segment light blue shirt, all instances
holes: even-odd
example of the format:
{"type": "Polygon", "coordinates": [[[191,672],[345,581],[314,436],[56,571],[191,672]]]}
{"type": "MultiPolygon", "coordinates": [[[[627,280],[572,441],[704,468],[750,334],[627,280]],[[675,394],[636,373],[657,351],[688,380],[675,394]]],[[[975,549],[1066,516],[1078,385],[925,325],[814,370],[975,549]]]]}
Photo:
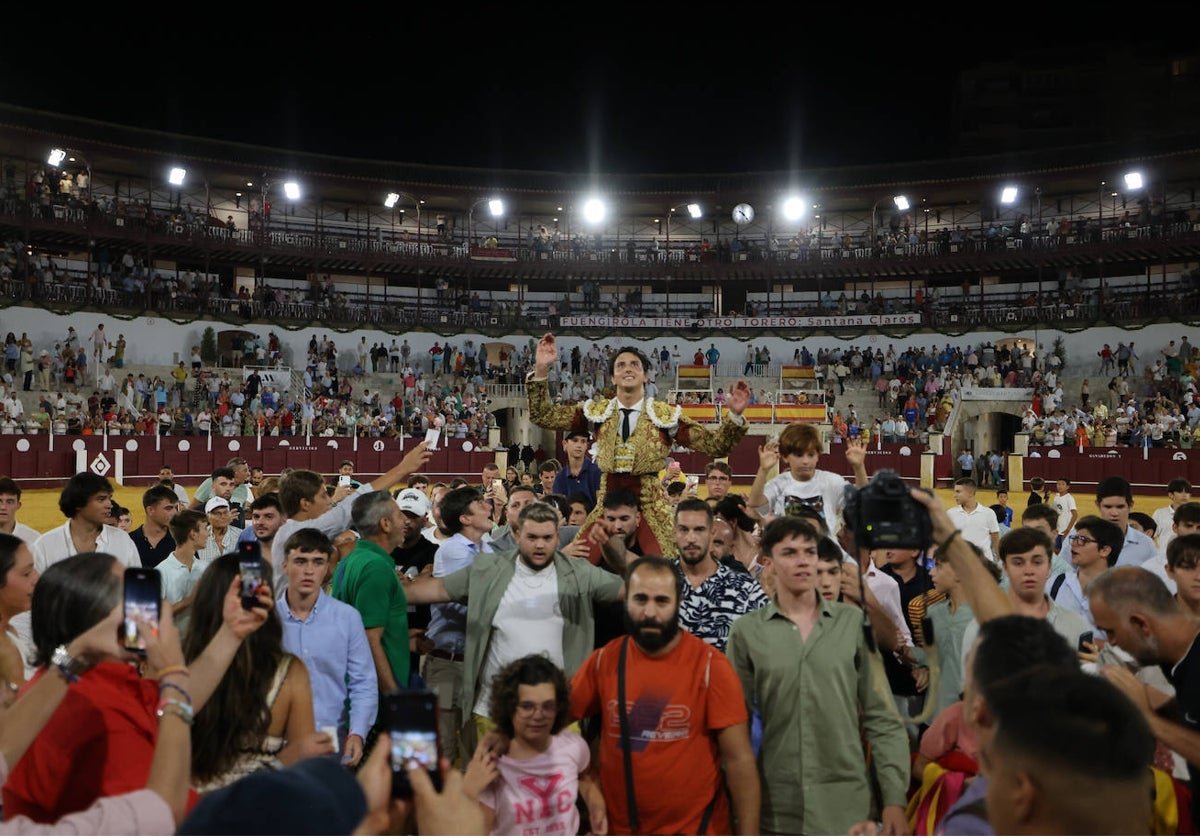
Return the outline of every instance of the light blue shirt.
{"type": "MultiPolygon", "coordinates": [[[[465,642],[467,611],[467,605],[451,603],[431,606],[431,618],[425,634],[433,642],[436,649],[451,653],[462,654],[465,650],[465,642]]],[[[485,543],[482,549],[460,532],[449,537],[437,550],[433,564],[433,577],[443,577],[470,566],[479,552],[491,552],[490,544],[485,543]]]]}
{"type": "Polygon", "coordinates": [[[313,699],[314,718],[318,726],[336,725],[342,738],[346,733],[358,735],[365,740],[376,720],[378,709],[378,687],[376,670],[362,619],[356,609],[320,591],[308,618],[301,620],[293,615],[284,596],[277,600],[276,609],[283,626],[283,648],[300,658],[308,669],[313,699]]]}

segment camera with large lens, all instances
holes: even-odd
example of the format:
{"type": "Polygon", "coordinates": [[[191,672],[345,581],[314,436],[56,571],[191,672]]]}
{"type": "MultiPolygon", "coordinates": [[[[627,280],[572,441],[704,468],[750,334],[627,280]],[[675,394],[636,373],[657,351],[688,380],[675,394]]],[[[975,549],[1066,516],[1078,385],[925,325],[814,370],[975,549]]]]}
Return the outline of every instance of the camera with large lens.
{"type": "Polygon", "coordinates": [[[911,548],[928,549],[932,541],[932,527],[928,509],[911,497],[910,489],[895,471],[883,469],[878,471],[864,488],[846,486],[843,514],[854,535],[858,548],[911,548]]]}

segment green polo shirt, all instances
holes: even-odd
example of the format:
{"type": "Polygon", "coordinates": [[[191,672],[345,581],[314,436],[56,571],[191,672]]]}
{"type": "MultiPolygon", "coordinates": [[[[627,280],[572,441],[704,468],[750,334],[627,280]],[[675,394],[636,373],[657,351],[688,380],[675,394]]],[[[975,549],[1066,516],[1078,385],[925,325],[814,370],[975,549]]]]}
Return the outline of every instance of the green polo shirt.
{"type": "Polygon", "coordinates": [[[806,641],[774,601],[734,620],[725,650],[741,681],[748,709],[757,709],[764,724],[758,761],[762,783],[761,830],[774,834],[843,835],[852,824],[869,818],[872,798],[860,729],[870,744],[883,804],[906,807],[910,758],[908,737],[893,702],[879,653],[867,648],[861,609],[821,599],[821,615],[806,641]]]}
{"type": "Polygon", "coordinates": [[[331,590],[332,596],[354,607],[360,614],[367,630],[382,626],[382,646],[396,682],[400,688],[406,688],[409,682],[410,664],[407,600],[396,573],[393,557],[374,542],[359,539],[354,548],[337,566],[331,590]]]}

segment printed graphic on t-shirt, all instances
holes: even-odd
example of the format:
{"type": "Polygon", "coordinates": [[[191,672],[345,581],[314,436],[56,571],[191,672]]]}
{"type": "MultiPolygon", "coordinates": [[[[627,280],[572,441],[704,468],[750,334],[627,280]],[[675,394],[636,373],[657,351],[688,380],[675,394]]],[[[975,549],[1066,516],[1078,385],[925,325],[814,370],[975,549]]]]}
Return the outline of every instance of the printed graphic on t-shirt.
{"type": "Polygon", "coordinates": [[[802,515],[805,509],[814,510],[824,521],[824,498],[820,495],[805,497],[789,495],[784,497],[784,516],[797,516],[802,515]]]}
{"type": "Polygon", "coordinates": [[[576,792],[567,785],[565,774],[556,772],[543,776],[530,775],[521,777],[517,783],[521,789],[529,794],[528,798],[511,802],[514,808],[514,822],[522,835],[548,835],[564,833],[567,826],[565,816],[576,807],[576,792]]]}
{"type": "MultiPolygon", "coordinates": [[[[669,697],[643,694],[633,701],[627,701],[631,748],[635,753],[644,751],[650,743],[677,741],[688,738],[691,709],[684,705],[668,703],[669,697]]],[[[616,699],[608,702],[608,732],[616,739],[620,739],[620,719],[616,699]]]]}

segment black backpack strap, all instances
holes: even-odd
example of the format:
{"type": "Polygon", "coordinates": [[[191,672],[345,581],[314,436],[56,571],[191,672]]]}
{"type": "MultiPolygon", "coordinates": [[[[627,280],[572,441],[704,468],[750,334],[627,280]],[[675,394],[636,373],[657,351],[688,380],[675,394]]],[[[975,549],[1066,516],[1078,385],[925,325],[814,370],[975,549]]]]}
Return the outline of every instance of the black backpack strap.
{"type": "Polygon", "coordinates": [[[1066,580],[1066,573],[1064,572],[1059,575],[1052,584],[1050,591],[1050,598],[1052,601],[1056,599],[1058,593],[1066,580]]]}
{"type": "Polygon", "coordinates": [[[634,784],[630,728],[626,703],[625,675],[626,671],[626,661],[629,639],[627,635],[623,640],[620,650],[617,673],[618,683],[617,688],[621,743],[623,758],[629,822],[632,833],[639,834],[640,822],[638,816],[634,784]]]}

